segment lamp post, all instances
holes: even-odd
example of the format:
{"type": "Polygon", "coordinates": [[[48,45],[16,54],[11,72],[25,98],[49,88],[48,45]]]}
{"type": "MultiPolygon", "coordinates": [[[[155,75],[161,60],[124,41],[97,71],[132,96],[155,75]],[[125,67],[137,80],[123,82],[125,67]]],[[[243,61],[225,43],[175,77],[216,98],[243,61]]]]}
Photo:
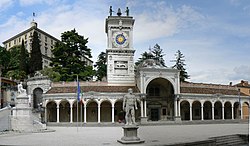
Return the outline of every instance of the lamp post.
{"type": "Polygon", "coordinates": [[[242,119],[243,115],[241,114],[243,114],[241,110],[241,100],[240,93],[240,89],[239,87],[238,91],[239,105],[239,115],[240,117],[238,118],[242,119]]]}

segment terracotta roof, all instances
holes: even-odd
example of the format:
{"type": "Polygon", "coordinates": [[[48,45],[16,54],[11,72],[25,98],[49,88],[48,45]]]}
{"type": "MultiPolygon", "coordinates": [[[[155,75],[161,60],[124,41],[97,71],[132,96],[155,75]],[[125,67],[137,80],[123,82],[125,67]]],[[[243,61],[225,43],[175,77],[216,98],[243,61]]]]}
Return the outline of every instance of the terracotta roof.
{"type": "MultiPolygon", "coordinates": [[[[196,83],[192,83],[184,82],[186,83],[181,83],[181,93],[185,93],[202,94],[215,94],[232,95],[238,95],[239,93],[238,88],[234,86],[225,85],[215,84],[210,84],[196,83]]],[[[242,93],[240,93],[240,95],[244,96],[248,96],[246,94],[242,93]]]]}
{"type": "MultiPolygon", "coordinates": [[[[238,95],[238,91],[236,90],[225,89],[213,88],[208,88],[192,87],[181,87],[181,93],[186,93],[201,94],[216,94],[231,95],[238,95]]],[[[241,93],[242,96],[246,96],[245,94],[241,93]]]]}
{"type": "MultiPolygon", "coordinates": [[[[128,92],[128,89],[131,88],[132,88],[134,93],[139,93],[139,89],[135,86],[81,86],[81,91],[84,92],[91,92],[89,91],[98,92],[111,92],[120,93],[124,93],[128,92]]],[[[64,93],[75,93],[77,92],[77,88],[76,86],[74,87],[70,86],[72,87],[63,86],[65,87],[52,87],[46,94],[64,93]]]]}

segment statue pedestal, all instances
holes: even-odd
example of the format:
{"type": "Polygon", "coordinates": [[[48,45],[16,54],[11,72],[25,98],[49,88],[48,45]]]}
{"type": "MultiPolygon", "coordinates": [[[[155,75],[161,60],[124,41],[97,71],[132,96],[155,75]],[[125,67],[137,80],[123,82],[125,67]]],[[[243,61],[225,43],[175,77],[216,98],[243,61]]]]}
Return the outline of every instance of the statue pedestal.
{"type": "Polygon", "coordinates": [[[127,126],[122,127],[124,132],[124,136],[120,139],[122,140],[116,140],[119,142],[123,144],[133,144],[144,143],[145,141],[140,139],[137,135],[137,129],[140,127],[133,125],[127,125],[129,126],[125,125],[127,126]]]}
{"type": "Polygon", "coordinates": [[[32,132],[41,131],[46,129],[46,125],[39,122],[40,121],[35,120],[33,115],[32,114],[32,109],[29,105],[29,97],[25,94],[21,94],[16,97],[16,107],[13,108],[13,112],[11,120],[11,125],[13,130],[24,132],[32,132]]]}

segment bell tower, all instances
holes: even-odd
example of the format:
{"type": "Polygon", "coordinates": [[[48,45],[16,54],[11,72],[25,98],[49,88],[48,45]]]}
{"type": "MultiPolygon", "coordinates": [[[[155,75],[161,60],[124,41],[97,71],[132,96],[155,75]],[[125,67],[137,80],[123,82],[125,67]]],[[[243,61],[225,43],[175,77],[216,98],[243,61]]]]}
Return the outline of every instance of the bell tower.
{"type": "Polygon", "coordinates": [[[105,31],[107,35],[107,47],[106,51],[107,57],[107,80],[109,85],[126,85],[133,86],[135,85],[134,64],[134,53],[135,51],[133,47],[133,29],[134,21],[133,17],[129,16],[129,10],[127,6],[126,11],[125,10],[126,15],[123,16],[120,8],[118,9],[117,14],[116,16],[112,16],[113,13],[112,6],[110,6],[110,15],[106,20],[105,27],[105,31]]]}

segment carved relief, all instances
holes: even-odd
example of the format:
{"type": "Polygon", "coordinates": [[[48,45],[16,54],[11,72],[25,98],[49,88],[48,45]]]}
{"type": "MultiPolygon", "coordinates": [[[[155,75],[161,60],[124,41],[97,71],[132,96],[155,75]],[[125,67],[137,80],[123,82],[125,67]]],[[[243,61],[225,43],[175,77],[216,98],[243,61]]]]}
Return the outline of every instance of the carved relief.
{"type": "Polygon", "coordinates": [[[127,68],[127,61],[115,61],[115,68],[127,68]]]}

